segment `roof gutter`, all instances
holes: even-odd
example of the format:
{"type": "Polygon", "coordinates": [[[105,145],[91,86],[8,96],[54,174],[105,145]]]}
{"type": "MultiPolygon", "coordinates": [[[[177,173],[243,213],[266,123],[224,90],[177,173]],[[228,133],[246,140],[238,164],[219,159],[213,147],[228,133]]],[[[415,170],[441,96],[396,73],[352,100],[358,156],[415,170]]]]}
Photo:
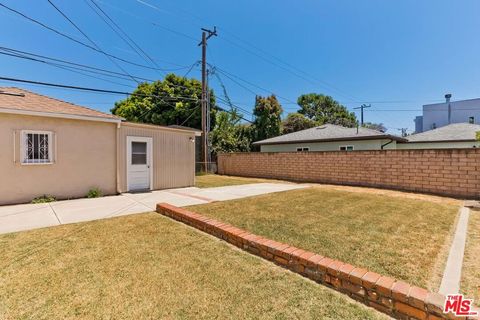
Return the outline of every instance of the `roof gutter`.
{"type": "Polygon", "coordinates": [[[381,150],[384,150],[384,147],[390,144],[395,140],[391,139],[390,140],[390,141],[386,143],[381,145],[381,150]]]}

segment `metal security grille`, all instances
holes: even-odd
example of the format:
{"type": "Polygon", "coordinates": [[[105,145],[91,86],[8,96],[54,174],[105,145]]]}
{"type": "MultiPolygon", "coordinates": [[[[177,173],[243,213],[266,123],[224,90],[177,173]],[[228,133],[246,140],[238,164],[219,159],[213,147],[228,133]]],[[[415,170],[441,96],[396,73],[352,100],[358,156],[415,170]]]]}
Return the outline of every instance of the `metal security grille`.
{"type": "Polygon", "coordinates": [[[46,163],[50,162],[49,145],[49,134],[41,133],[26,133],[25,150],[25,163],[46,163]]]}

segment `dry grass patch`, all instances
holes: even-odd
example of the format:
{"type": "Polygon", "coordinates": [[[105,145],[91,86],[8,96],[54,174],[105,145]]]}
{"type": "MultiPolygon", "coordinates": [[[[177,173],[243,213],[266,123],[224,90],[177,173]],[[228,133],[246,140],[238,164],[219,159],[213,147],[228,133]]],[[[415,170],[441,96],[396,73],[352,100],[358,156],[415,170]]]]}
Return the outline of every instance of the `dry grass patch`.
{"type": "Polygon", "coordinates": [[[459,207],[455,205],[373,194],[365,194],[321,188],[304,189],[266,195],[250,198],[193,206],[190,209],[266,237],[368,269],[406,281],[412,284],[433,289],[438,281],[435,277],[436,259],[444,248],[445,239],[452,229],[459,207]]]}
{"type": "MultiPolygon", "coordinates": [[[[217,187],[226,186],[240,185],[258,183],[263,183],[267,182],[269,183],[276,182],[280,182],[277,180],[268,179],[250,178],[238,177],[221,175],[211,174],[204,175],[200,175],[196,176],[195,186],[201,188],[217,187]]],[[[282,181],[281,181],[281,182],[286,183],[282,181]]]]}
{"type": "Polygon", "coordinates": [[[274,265],[236,249],[221,241],[154,213],[150,213],[43,229],[0,236],[0,319],[7,319],[227,319],[386,319],[386,317],[343,296],[274,265]]]}
{"type": "Polygon", "coordinates": [[[469,298],[473,298],[476,305],[480,305],[480,263],[479,265],[480,257],[480,210],[471,210],[469,222],[465,254],[463,264],[462,271],[461,292],[469,298]]]}

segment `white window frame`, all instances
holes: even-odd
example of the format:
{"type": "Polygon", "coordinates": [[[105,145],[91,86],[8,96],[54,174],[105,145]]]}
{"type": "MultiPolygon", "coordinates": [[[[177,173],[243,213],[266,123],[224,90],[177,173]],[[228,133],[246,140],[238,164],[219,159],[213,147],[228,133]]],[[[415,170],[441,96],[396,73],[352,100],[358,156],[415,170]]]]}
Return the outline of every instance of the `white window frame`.
{"type": "Polygon", "coordinates": [[[296,150],[298,152],[305,152],[310,151],[310,148],[308,147],[297,147],[296,150]]]}
{"type": "Polygon", "coordinates": [[[339,150],[342,151],[351,152],[349,151],[354,151],[354,145],[341,145],[340,147],[339,145],[339,150]],[[345,148],[345,150],[342,150],[342,148],[345,148]],[[347,150],[350,148],[351,148],[351,150],[347,150]]]}
{"type": "Polygon", "coordinates": [[[53,148],[53,131],[31,130],[21,130],[20,141],[20,148],[21,154],[20,163],[23,165],[49,165],[54,163],[53,148]],[[26,144],[27,134],[44,134],[48,136],[48,161],[44,162],[27,162],[27,148],[26,144]]]}

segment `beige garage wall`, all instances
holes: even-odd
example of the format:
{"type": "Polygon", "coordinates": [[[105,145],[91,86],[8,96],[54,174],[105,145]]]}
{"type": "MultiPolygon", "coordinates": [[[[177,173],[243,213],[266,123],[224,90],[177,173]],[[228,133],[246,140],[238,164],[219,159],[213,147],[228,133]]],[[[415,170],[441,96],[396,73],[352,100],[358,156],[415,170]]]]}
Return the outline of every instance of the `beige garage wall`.
{"type": "Polygon", "coordinates": [[[0,114],[0,204],[20,203],[29,202],[35,197],[45,194],[54,195],[60,199],[84,197],[90,188],[97,187],[101,189],[104,194],[116,194],[116,124],[110,123],[42,117],[4,114],[0,114]],[[53,131],[56,141],[53,145],[55,163],[40,165],[20,165],[20,140],[21,130],[32,130],[53,131]]]}
{"type": "Polygon", "coordinates": [[[119,190],[126,193],[127,189],[126,177],[127,173],[126,165],[127,157],[126,145],[127,147],[127,136],[152,137],[153,158],[153,189],[161,189],[193,186],[195,181],[195,136],[193,132],[141,124],[127,123],[122,123],[118,137],[119,148],[118,149],[119,173],[119,190]]]}

